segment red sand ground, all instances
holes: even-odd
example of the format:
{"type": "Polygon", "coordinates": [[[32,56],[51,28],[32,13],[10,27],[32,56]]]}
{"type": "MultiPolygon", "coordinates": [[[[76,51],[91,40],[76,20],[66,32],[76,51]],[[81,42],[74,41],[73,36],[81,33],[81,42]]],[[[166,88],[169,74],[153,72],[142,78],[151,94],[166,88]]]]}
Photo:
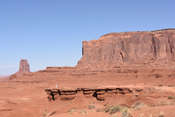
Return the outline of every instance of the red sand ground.
{"type": "Polygon", "coordinates": [[[134,70],[128,69],[115,69],[117,70],[106,71],[102,71],[84,72],[86,71],[78,72],[72,72],[67,71],[55,72],[40,72],[28,74],[19,77],[15,79],[9,80],[0,80],[0,117],[121,117],[127,117],[127,115],[121,115],[125,112],[117,112],[111,115],[103,110],[112,104],[113,106],[120,105],[127,107],[128,112],[134,117],[175,117],[175,74],[174,76],[175,70],[171,69],[150,69],[138,69],[134,70]],[[86,87],[93,88],[113,86],[141,87],[146,89],[142,94],[138,96],[132,95],[116,95],[106,96],[104,101],[98,101],[92,97],[77,96],[74,100],[62,100],[58,99],[54,101],[49,102],[47,99],[47,95],[44,91],[45,88],[55,88],[57,83],[59,88],[77,88],[86,87]],[[90,108],[91,105],[94,108],[90,108]]]}

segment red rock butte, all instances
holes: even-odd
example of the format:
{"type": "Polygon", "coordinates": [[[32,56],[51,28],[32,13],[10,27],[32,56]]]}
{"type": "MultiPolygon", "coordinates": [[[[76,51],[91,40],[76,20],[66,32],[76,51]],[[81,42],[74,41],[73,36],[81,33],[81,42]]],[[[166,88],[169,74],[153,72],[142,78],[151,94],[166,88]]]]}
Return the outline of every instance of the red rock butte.
{"type": "Polygon", "coordinates": [[[19,67],[19,73],[26,73],[30,72],[30,67],[28,61],[26,59],[22,59],[20,62],[19,67]]]}
{"type": "Polygon", "coordinates": [[[80,61],[78,63],[77,67],[84,68],[97,69],[110,68],[122,66],[136,66],[140,65],[161,66],[175,65],[175,29],[161,29],[163,30],[137,32],[127,32],[115,33],[111,33],[101,36],[98,40],[84,41],[83,42],[82,53],[82,57],[80,61]]]}

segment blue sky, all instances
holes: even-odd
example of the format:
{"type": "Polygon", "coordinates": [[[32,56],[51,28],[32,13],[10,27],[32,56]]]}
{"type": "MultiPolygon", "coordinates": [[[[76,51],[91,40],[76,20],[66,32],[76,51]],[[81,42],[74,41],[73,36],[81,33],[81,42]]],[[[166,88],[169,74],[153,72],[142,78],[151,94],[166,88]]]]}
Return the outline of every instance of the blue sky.
{"type": "Polygon", "coordinates": [[[140,30],[154,30],[164,28],[175,28],[175,1],[173,0],[0,0],[0,75],[7,75],[16,72],[18,69],[18,65],[21,58],[28,59],[31,67],[31,71],[35,71],[43,69],[47,66],[71,66],[76,65],[77,62],[81,57],[82,40],[89,40],[98,39],[102,35],[111,32],[137,31],[140,30]]]}

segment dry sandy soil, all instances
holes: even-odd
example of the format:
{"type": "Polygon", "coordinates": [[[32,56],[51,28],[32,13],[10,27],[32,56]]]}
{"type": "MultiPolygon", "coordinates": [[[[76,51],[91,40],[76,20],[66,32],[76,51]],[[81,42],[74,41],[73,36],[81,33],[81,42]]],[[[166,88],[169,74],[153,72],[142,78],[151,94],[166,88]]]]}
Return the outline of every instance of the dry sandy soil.
{"type": "Polygon", "coordinates": [[[1,79],[0,84],[0,117],[121,117],[175,117],[175,69],[125,69],[118,68],[106,71],[68,71],[45,71],[33,73],[22,75],[10,80],[8,79],[1,79]],[[44,90],[47,88],[55,88],[58,83],[58,88],[65,88],[69,89],[78,88],[92,88],[117,86],[132,87],[139,87],[145,89],[138,95],[134,94],[126,95],[125,94],[121,95],[106,95],[104,101],[98,101],[93,97],[89,97],[78,95],[72,100],[64,100],[58,97],[55,101],[48,101],[47,96],[44,90]]]}

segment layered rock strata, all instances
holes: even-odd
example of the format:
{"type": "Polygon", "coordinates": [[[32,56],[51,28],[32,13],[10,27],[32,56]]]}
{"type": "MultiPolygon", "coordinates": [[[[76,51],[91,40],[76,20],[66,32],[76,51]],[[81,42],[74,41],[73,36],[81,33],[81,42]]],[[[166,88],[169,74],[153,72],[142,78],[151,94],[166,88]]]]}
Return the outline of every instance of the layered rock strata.
{"type": "Polygon", "coordinates": [[[126,66],[139,65],[163,65],[171,63],[171,64],[175,62],[175,29],[163,29],[165,30],[161,30],[146,32],[129,32],[115,33],[111,33],[104,35],[97,40],[87,41],[83,41],[82,53],[82,57],[80,61],[78,63],[77,67],[84,68],[92,68],[96,69],[107,68],[111,68],[126,65],[126,66]]]}

